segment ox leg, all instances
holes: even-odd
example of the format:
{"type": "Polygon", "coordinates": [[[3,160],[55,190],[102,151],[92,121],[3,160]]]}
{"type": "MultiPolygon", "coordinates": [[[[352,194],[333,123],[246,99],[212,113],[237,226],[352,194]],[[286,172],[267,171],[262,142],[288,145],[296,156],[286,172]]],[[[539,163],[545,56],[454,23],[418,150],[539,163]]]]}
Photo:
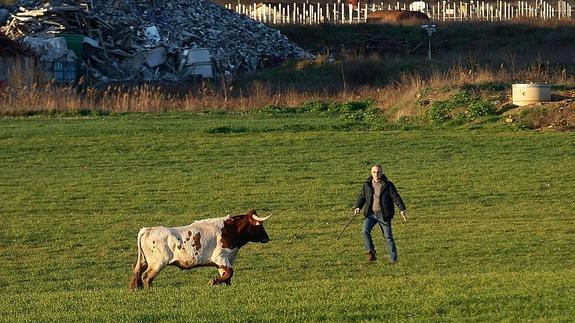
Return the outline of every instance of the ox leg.
{"type": "Polygon", "coordinates": [[[166,263],[160,263],[159,265],[153,266],[150,265],[142,275],[142,281],[145,288],[149,288],[152,287],[152,283],[154,279],[159,273],[166,265],[166,263]]]}
{"type": "Polygon", "coordinates": [[[155,277],[158,275],[159,271],[160,270],[153,270],[150,268],[144,272],[142,276],[142,278],[143,284],[145,288],[150,288],[152,287],[152,283],[155,277]]]}
{"type": "Polygon", "coordinates": [[[215,278],[210,281],[210,285],[218,285],[224,283],[227,285],[231,285],[231,278],[233,275],[233,269],[230,267],[222,266],[218,268],[218,269],[220,276],[215,278]]]}
{"type": "Polygon", "coordinates": [[[142,275],[143,273],[147,268],[147,263],[145,262],[141,263],[137,262],[133,267],[133,274],[129,285],[130,289],[139,289],[143,287],[142,275]]]}

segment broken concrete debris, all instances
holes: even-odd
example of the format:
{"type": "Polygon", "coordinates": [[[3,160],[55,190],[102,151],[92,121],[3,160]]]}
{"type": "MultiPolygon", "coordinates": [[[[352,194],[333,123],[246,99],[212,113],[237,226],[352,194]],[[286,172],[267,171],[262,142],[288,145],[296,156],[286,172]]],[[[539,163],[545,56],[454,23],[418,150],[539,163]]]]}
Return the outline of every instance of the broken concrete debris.
{"type": "Polygon", "coordinates": [[[49,55],[69,58],[71,54],[63,52],[58,46],[58,53],[46,54],[48,45],[37,45],[42,38],[49,44],[51,38],[64,37],[68,48],[63,50],[77,55],[79,62],[78,67],[85,70],[87,75],[99,82],[120,81],[184,80],[199,75],[206,77],[223,76],[230,77],[241,71],[253,71],[260,67],[264,59],[305,58],[311,56],[277,31],[244,15],[236,14],[209,0],[175,0],[166,2],[151,0],[94,0],[87,3],[67,1],[52,2],[42,5],[34,1],[22,0],[19,9],[10,16],[2,30],[10,38],[30,45],[39,57],[49,55]],[[203,55],[201,61],[189,55],[203,55]]]}

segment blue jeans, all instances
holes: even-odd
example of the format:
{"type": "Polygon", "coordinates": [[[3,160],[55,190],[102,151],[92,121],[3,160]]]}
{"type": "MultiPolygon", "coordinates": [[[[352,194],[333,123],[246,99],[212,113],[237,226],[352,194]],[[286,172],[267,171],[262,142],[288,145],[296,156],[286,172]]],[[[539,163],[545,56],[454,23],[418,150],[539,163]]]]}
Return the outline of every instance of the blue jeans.
{"type": "Polygon", "coordinates": [[[391,220],[384,221],[381,213],[377,213],[369,216],[365,218],[362,229],[362,233],[365,247],[368,252],[375,251],[375,250],[371,234],[373,227],[378,223],[386,240],[388,249],[390,254],[390,261],[397,261],[397,254],[396,247],[392,231],[391,220]]]}

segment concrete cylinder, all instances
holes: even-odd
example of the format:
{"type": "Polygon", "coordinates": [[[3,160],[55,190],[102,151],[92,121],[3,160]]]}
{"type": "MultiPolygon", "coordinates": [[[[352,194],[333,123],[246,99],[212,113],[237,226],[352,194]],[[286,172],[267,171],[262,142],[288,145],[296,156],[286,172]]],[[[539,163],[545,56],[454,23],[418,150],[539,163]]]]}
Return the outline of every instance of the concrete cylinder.
{"type": "Polygon", "coordinates": [[[551,99],[551,84],[512,84],[512,96],[513,104],[519,106],[523,106],[536,103],[550,101],[551,99]]]}

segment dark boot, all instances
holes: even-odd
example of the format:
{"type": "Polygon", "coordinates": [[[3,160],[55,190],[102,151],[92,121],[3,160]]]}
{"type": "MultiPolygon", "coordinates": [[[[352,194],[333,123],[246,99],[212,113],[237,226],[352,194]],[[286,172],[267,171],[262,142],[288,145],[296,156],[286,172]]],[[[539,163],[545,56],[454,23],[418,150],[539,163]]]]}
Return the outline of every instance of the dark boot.
{"type": "Polygon", "coordinates": [[[376,257],[376,253],[373,249],[373,251],[369,251],[367,252],[368,256],[368,261],[373,262],[374,260],[375,262],[377,258],[376,257]]]}

